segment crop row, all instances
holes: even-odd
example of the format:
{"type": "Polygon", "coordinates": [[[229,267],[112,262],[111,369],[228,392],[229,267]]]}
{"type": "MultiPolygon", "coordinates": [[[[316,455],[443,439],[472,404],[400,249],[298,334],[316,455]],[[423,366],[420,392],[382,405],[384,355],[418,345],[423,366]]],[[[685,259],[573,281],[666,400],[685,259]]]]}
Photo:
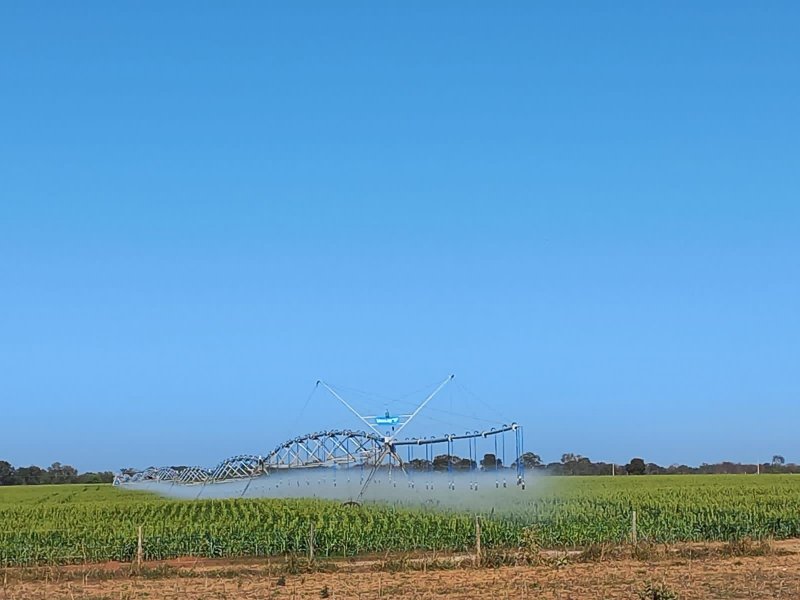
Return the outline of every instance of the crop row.
{"type": "MultiPolygon", "coordinates": [[[[374,552],[419,550],[464,551],[473,547],[475,531],[474,510],[442,510],[380,505],[351,507],[328,501],[257,499],[183,501],[163,499],[144,494],[131,494],[117,501],[91,500],[90,490],[87,501],[52,497],[32,501],[0,503],[0,564],[10,565],[114,560],[131,561],[137,553],[137,528],[143,528],[143,549],[147,560],[181,556],[228,557],[276,555],[307,552],[312,528],[314,547],[319,556],[348,556],[374,552]]],[[[728,540],[744,538],[784,538],[800,536],[800,476],[680,476],[639,478],[552,478],[529,487],[528,492],[488,493],[481,497],[482,541],[485,547],[517,547],[522,543],[527,527],[535,530],[540,545],[547,547],[580,546],[597,542],[621,542],[628,538],[632,511],[637,510],[639,538],[658,542],[728,540]]]]}

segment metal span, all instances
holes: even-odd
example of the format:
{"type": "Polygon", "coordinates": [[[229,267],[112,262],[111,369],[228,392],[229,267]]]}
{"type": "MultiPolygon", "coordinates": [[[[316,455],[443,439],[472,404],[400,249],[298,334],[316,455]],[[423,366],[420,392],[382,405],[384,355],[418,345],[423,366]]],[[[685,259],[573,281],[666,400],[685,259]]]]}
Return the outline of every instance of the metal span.
{"type": "Polygon", "coordinates": [[[265,458],[268,469],[274,470],[294,468],[325,467],[374,464],[383,447],[384,439],[376,434],[362,431],[342,430],[327,431],[312,433],[289,440],[275,447],[265,458]]]}
{"type": "MultiPolygon", "coordinates": [[[[240,479],[250,479],[282,470],[328,467],[379,467],[383,465],[392,465],[402,469],[411,459],[414,447],[432,447],[442,444],[442,454],[454,455],[453,444],[458,441],[488,439],[510,432],[516,435],[515,456],[516,465],[520,466],[522,426],[513,423],[499,428],[426,438],[407,438],[400,440],[389,440],[372,432],[345,430],[334,430],[310,433],[281,443],[266,455],[239,455],[227,458],[211,469],[199,467],[151,467],[141,471],[124,471],[116,475],[114,484],[145,482],[164,482],[176,484],[202,484],[223,482],[240,479]],[[408,462],[400,458],[399,447],[407,448],[408,462]]],[[[433,450],[425,452],[433,457],[433,450]]]]}
{"type": "Polygon", "coordinates": [[[463,434],[447,434],[438,437],[398,439],[399,434],[456,376],[450,375],[439,383],[410,414],[393,415],[387,410],[384,415],[367,416],[360,413],[330,385],[321,380],[316,381],[315,390],[321,386],[368,427],[370,431],[332,430],[310,433],[284,442],[265,455],[237,455],[224,460],[211,470],[198,467],[152,467],[140,472],[123,471],[114,478],[115,485],[145,481],[168,482],[175,484],[204,484],[245,479],[249,480],[243,495],[254,478],[289,469],[366,467],[370,470],[357,497],[359,501],[380,468],[397,468],[406,473],[406,464],[397,451],[401,448],[406,451],[408,464],[413,464],[417,470],[421,460],[412,458],[414,448],[425,447],[424,468],[434,469],[437,460],[445,459],[448,471],[457,457],[454,451],[454,443],[466,441],[469,447],[468,467],[476,470],[478,463],[478,441],[489,438],[494,440],[495,464],[489,468],[499,469],[498,439],[502,437],[503,465],[505,465],[505,433],[514,433],[515,466],[519,483],[523,483],[523,445],[522,428],[515,423],[482,431],[468,431],[463,434]],[[446,451],[436,455],[435,446],[446,445],[446,451]]]}

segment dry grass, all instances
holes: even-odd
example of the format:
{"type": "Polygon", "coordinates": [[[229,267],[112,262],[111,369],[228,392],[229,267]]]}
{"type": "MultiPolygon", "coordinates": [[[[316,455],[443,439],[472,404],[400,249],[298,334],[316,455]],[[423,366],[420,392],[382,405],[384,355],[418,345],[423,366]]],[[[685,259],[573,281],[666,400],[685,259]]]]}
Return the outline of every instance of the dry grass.
{"type": "Polygon", "coordinates": [[[640,544],[636,547],[593,546],[578,552],[540,553],[534,558],[524,552],[498,558],[488,554],[479,568],[469,556],[406,555],[374,557],[370,559],[328,561],[290,565],[285,561],[173,561],[145,567],[137,572],[128,565],[94,566],[90,568],[6,569],[0,594],[1,600],[167,600],[211,598],[222,600],[333,598],[465,599],[479,597],[560,600],[636,599],[646,597],[696,600],[713,598],[800,599],[800,540],[769,543],[746,541],[729,544],[662,546],[640,544]]]}

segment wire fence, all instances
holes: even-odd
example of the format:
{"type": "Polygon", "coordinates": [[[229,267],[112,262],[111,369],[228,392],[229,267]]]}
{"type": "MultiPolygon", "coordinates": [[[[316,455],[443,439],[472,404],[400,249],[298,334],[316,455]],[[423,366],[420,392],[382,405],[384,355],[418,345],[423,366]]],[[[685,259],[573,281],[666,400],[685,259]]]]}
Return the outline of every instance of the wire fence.
{"type": "MultiPolygon", "coordinates": [[[[378,536],[338,527],[333,522],[318,527],[311,521],[290,531],[281,529],[261,530],[243,527],[197,531],[148,527],[102,532],[95,530],[63,529],[44,529],[0,532],[0,567],[19,566],[85,564],[115,561],[128,563],[163,560],[181,557],[214,558],[268,557],[285,555],[326,557],[345,556],[387,551],[470,551],[475,545],[475,525],[465,526],[463,521],[454,522],[452,527],[433,536],[430,531],[399,531],[393,536],[389,530],[378,536]]],[[[490,527],[485,546],[513,543],[510,539],[502,540],[490,527]]]]}

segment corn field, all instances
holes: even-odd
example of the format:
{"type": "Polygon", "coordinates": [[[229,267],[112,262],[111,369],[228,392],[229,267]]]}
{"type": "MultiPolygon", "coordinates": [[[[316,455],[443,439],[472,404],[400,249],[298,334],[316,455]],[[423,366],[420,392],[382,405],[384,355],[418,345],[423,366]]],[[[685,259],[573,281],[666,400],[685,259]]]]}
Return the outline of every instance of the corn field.
{"type": "MultiPolygon", "coordinates": [[[[137,553],[137,529],[142,526],[144,560],[180,557],[237,557],[306,554],[312,542],[317,556],[345,556],[392,551],[471,551],[475,542],[475,514],[460,510],[374,504],[356,507],[320,500],[235,499],[227,500],[172,500],[108,486],[63,485],[0,489],[0,565],[58,564],[134,560],[137,553]]],[[[534,534],[539,545],[552,548],[577,547],[598,542],[624,542],[629,539],[632,511],[637,513],[639,540],[662,542],[800,537],[800,477],[790,475],[732,476],[688,476],[600,477],[550,477],[532,481],[525,491],[514,489],[502,494],[490,489],[481,493],[482,543],[485,548],[516,548],[534,534]]]]}

